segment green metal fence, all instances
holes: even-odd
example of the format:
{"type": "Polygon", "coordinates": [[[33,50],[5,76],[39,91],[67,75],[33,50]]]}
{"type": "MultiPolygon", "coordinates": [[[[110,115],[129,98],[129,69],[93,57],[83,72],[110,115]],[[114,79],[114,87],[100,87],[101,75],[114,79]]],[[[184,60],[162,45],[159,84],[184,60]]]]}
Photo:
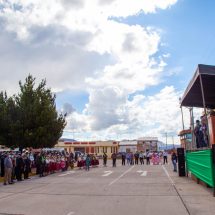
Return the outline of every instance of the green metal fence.
{"type": "Polygon", "coordinates": [[[212,150],[210,149],[206,150],[196,151],[187,151],[186,154],[186,163],[187,171],[191,172],[194,175],[199,179],[201,180],[212,187],[215,187],[215,167],[212,161],[212,150]]]}

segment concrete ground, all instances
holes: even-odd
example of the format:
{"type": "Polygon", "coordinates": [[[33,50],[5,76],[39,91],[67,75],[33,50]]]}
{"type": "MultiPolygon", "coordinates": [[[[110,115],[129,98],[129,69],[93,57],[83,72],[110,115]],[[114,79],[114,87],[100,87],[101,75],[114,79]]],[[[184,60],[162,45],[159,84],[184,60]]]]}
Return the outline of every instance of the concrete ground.
{"type": "Polygon", "coordinates": [[[123,214],[146,215],[160,215],[164,214],[185,215],[189,214],[198,215],[215,215],[215,199],[212,195],[212,190],[197,184],[187,177],[180,178],[172,170],[172,164],[167,165],[145,166],[121,166],[119,160],[115,168],[111,167],[110,160],[107,167],[100,166],[96,168],[91,168],[89,172],[82,170],[75,170],[62,173],[57,173],[53,175],[42,178],[35,177],[29,180],[6,186],[0,185],[0,214],[11,215],[92,215],[119,215],[123,214]]]}

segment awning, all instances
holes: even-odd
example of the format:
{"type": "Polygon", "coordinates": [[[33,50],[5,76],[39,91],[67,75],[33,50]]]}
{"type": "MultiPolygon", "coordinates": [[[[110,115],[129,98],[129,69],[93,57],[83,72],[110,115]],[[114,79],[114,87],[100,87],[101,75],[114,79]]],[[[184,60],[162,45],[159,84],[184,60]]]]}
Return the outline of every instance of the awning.
{"type": "Polygon", "coordinates": [[[186,90],[182,98],[181,102],[181,106],[194,107],[198,107],[203,108],[204,106],[204,102],[205,100],[205,107],[208,108],[215,109],[215,66],[214,66],[199,64],[195,73],[186,90]],[[202,87],[201,84],[201,79],[202,81],[202,87]],[[204,99],[203,98],[202,94],[203,96],[204,94],[204,99]]]}

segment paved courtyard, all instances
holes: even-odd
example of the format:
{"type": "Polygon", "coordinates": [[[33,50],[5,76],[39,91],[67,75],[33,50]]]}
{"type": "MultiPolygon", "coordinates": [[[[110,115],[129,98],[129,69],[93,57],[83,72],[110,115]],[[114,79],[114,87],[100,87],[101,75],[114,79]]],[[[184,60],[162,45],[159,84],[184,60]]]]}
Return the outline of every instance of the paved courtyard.
{"type": "Polygon", "coordinates": [[[68,172],[58,173],[42,178],[35,177],[30,180],[6,186],[0,185],[0,214],[11,215],[78,215],[119,215],[123,214],[146,215],[168,214],[181,215],[191,214],[196,215],[215,215],[215,199],[212,195],[212,190],[204,187],[187,178],[180,178],[172,170],[172,165],[140,166],[121,166],[119,160],[116,168],[112,168],[109,160],[108,167],[103,167],[101,164],[98,168],[93,168],[88,172],[76,169],[68,172]]]}

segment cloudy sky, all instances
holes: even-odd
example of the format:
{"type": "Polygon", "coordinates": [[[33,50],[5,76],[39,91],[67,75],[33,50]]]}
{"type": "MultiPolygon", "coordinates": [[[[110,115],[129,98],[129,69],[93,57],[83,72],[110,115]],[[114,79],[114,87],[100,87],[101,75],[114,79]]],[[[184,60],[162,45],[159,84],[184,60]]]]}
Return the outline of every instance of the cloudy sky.
{"type": "MultiPolygon", "coordinates": [[[[67,120],[67,126],[64,133],[64,137],[86,140],[97,139],[130,139],[145,136],[158,136],[161,140],[165,139],[163,134],[168,133],[168,143],[172,144],[172,135],[176,144],[178,142],[177,133],[182,128],[179,104],[178,100],[183,93],[196,68],[198,63],[214,64],[215,48],[215,28],[213,27],[215,19],[215,0],[196,1],[192,0],[75,0],[0,0],[0,89],[12,94],[18,92],[18,80],[24,80],[29,73],[36,77],[39,82],[42,78],[47,78],[47,85],[57,94],[57,110],[68,113],[67,120]]],[[[188,117],[185,109],[186,126],[189,126],[188,117]]]]}

